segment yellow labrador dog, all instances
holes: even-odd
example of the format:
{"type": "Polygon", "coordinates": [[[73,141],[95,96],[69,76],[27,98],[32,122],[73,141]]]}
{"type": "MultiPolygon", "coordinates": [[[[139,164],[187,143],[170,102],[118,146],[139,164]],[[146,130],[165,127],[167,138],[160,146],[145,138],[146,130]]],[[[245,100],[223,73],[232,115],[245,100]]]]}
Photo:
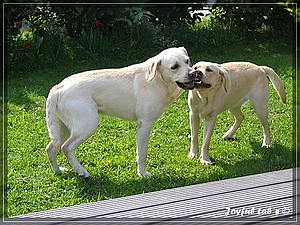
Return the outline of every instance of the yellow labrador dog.
{"type": "Polygon", "coordinates": [[[184,90],[193,89],[196,72],[191,67],[190,59],[185,48],[180,47],[167,49],[144,62],[119,69],[107,69],[88,71],[76,74],[68,77],[51,89],[46,104],[46,117],[47,125],[51,141],[46,148],[49,160],[54,171],[59,172],[66,169],[58,166],[56,157],[59,151],[63,152],[66,156],[69,162],[79,176],[89,177],[89,174],[78,161],[75,156],[74,152],[77,147],[86,140],[96,131],[99,120],[99,113],[122,118],[127,120],[136,121],[137,127],[137,154],[138,174],[145,177],[152,176],[146,169],[146,160],[148,149],[148,141],[152,127],[155,122],[165,110],[184,90]]]}
{"type": "Polygon", "coordinates": [[[200,118],[204,118],[204,128],[203,143],[200,156],[202,164],[207,164],[211,163],[208,153],[209,144],[218,114],[228,109],[235,116],[235,121],[233,125],[223,136],[224,139],[231,139],[243,120],[244,116],[241,110],[242,104],[248,100],[252,102],[258,117],[263,126],[264,134],[264,138],[262,146],[266,147],[270,147],[270,134],[269,125],[267,121],[268,113],[267,103],[268,103],[269,92],[268,77],[272,83],[283,103],[286,103],[286,93],[282,82],[273,69],[265,66],[258,66],[254,64],[246,62],[231,62],[220,65],[209,62],[199,62],[193,66],[193,69],[201,72],[199,78],[201,81],[195,83],[195,89],[189,91],[190,124],[191,130],[191,145],[189,158],[193,158],[197,157],[198,151],[198,137],[200,118]]]}

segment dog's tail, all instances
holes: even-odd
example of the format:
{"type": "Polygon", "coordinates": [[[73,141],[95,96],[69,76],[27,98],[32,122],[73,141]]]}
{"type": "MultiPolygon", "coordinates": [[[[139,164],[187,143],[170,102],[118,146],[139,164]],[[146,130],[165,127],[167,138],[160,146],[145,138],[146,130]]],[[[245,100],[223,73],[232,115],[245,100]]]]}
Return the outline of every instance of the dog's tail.
{"type": "Polygon", "coordinates": [[[59,94],[59,90],[58,92],[59,87],[56,85],[50,90],[46,103],[46,119],[49,135],[53,143],[53,145],[59,152],[61,149],[61,141],[59,125],[59,120],[60,120],[57,115],[56,108],[57,110],[57,105],[59,94]]]}
{"type": "Polygon", "coordinates": [[[286,103],[286,92],[283,84],[276,72],[272,69],[266,66],[260,66],[260,67],[270,79],[281,100],[284,103],[286,103]]]}

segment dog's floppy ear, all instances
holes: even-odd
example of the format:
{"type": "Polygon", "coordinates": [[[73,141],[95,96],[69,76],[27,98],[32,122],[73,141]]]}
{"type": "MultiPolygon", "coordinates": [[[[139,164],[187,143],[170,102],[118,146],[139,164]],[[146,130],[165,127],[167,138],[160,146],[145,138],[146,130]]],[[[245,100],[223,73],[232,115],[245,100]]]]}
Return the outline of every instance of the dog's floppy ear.
{"type": "Polygon", "coordinates": [[[187,50],[183,47],[179,47],[179,49],[183,51],[185,55],[189,56],[188,55],[188,54],[187,50]]]}
{"type": "Polygon", "coordinates": [[[155,59],[154,59],[148,67],[147,73],[146,76],[147,81],[149,81],[149,82],[155,77],[158,72],[157,69],[158,71],[160,64],[161,66],[161,60],[155,59]]]}
{"type": "MultiPolygon", "coordinates": [[[[188,56],[188,54],[187,50],[183,47],[179,47],[180,50],[187,56],[188,56]]],[[[188,60],[188,65],[191,66],[192,66],[192,63],[189,57],[188,60]]]]}
{"type": "Polygon", "coordinates": [[[221,76],[221,80],[223,84],[223,86],[225,90],[226,93],[227,91],[227,84],[225,75],[226,71],[226,70],[219,65],[218,64],[219,68],[219,73],[221,76]]]}

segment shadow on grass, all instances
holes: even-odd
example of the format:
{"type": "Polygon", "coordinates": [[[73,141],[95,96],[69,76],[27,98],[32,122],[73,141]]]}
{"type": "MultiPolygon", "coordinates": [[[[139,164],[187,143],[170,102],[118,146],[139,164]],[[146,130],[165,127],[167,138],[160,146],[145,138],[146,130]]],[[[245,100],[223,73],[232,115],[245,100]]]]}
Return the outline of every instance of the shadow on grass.
{"type": "MultiPolygon", "coordinates": [[[[242,160],[234,164],[229,164],[218,160],[212,165],[206,166],[206,170],[211,168],[212,172],[211,176],[207,179],[205,178],[201,180],[197,179],[193,179],[193,177],[172,177],[165,175],[158,177],[153,177],[148,179],[137,177],[137,174],[132,174],[133,178],[125,179],[121,179],[124,181],[116,181],[112,180],[107,176],[103,174],[93,174],[90,178],[86,179],[78,177],[76,188],[80,188],[80,197],[86,201],[90,202],[126,196],[139,194],[167,189],[201,183],[250,175],[280,170],[293,167],[293,158],[291,150],[277,143],[275,143],[271,148],[262,148],[260,143],[256,142],[252,142],[251,145],[254,153],[257,157],[246,160],[242,160]],[[219,174],[218,170],[214,170],[213,167],[221,167],[224,172],[219,174]]],[[[76,176],[75,172],[66,176],[76,176]]]]}
{"type": "Polygon", "coordinates": [[[251,142],[252,150],[252,154],[256,156],[246,160],[242,160],[234,164],[230,164],[219,161],[214,162],[223,168],[228,174],[232,174],[232,177],[228,177],[230,178],[243,176],[268,172],[285,169],[293,167],[295,159],[293,157],[293,152],[288,148],[278,143],[273,143],[271,147],[268,148],[262,147],[260,142],[251,142]]]}

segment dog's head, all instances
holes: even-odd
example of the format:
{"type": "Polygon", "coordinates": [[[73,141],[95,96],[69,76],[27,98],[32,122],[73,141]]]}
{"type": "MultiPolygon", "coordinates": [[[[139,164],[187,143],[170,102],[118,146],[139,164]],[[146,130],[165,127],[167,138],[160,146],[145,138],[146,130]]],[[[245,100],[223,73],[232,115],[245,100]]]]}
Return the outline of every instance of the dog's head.
{"type": "Polygon", "coordinates": [[[167,83],[174,82],[181,88],[185,90],[189,90],[194,89],[194,80],[196,77],[196,71],[192,69],[191,65],[191,61],[185,48],[183,46],[178,48],[170,48],[163,51],[156,56],[151,59],[146,78],[148,81],[152,81],[155,77],[159,76],[167,83]]]}
{"type": "Polygon", "coordinates": [[[197,76],[197,80],[195,83],[195,88],[198,89],[211,89],[217,86],[221,83],[227,93],[226,78],[225,74],[227,73],[225,69],[220,66],[220,65],[215,63],[207,62],[199,61],[201,62],[196,63],[193,67],[194,70],[198,71],[197,76]]]}

